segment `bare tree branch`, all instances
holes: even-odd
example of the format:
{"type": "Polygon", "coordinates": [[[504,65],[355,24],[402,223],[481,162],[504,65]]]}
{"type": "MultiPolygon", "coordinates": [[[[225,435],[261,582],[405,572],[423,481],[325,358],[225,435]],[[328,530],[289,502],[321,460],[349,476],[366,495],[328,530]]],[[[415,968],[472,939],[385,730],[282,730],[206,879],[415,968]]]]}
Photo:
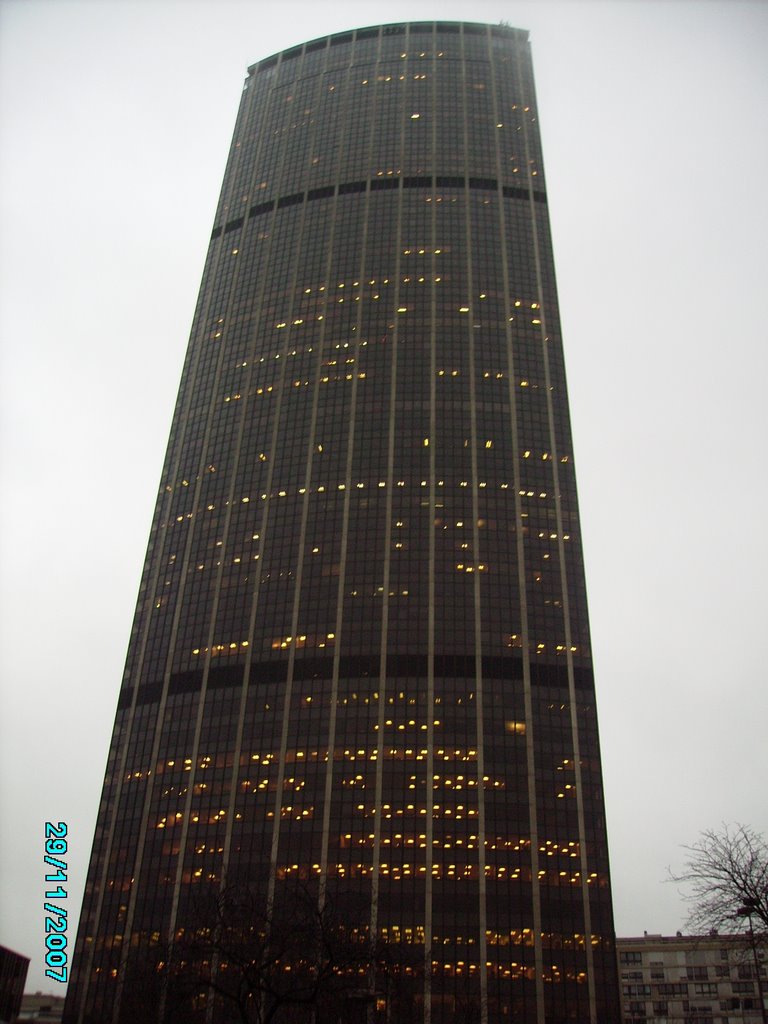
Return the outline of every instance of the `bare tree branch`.
{"type": "Polygon", "coordinates": [[[170,944],[146,944],[131,957],[126,999],[131,1024],[201,1024],[221,1010],[227,1020],[243,1024],[302,1024],[363,1018],[378,1003],[389,1024],[405,1024],[416,1019],[418,998],[424,975],[423,947],[373,938],[364,924],[365,915],[359,894],[333,894],[319,907],[317,894],[299,884],[281,887],[268,907],[265,889],[236,884],[221,891],[213,887],[197,893],[191,927],[179,930],[170,944]]]}
{"type": "Polygon", "coordinates": [[[686,922],[692,933],[702,933],[711,929],[727,929],[738,933],[755,926],[755,931],[768,931],[768,845],[762,835],[745,825],[723,826],[721,830],[706,830],[693,845],[683,847],[689,856],[680,874],[670,873],[670,880],[685,885],[684,897],[692,906],[686,922]]]}

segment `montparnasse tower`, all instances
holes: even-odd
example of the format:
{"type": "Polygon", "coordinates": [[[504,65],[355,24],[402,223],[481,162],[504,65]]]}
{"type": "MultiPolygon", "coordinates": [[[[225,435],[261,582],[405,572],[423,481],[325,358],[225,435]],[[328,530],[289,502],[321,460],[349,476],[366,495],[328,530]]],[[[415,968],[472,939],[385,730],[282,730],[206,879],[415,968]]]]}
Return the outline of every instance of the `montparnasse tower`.
{"type": "MultiPolygon", "coordinates": [[[[307,42],[257,62],[248,72],[210,243],[157,501],[105,780],[65,1016],[68,1024],[129,1022],[125,970],[138,950],[151,960],[193,930],[200,892],[241,884],[273,901],[287,885],[299,884],[322,901],[341,891],[358,895],[357,934],[408,948],[415,981],[408,1020],[608,1024],[619,1016],[601,769],[573,454],[537,108],[527,32],[503,26],[426,22],[364,28],[307,42]]],[[[211,991],[185,1020],[233,1020],[211,991]]],[[[165,1020],[169,1003],[158,1000],[155,1021],[165,1020]]]]}

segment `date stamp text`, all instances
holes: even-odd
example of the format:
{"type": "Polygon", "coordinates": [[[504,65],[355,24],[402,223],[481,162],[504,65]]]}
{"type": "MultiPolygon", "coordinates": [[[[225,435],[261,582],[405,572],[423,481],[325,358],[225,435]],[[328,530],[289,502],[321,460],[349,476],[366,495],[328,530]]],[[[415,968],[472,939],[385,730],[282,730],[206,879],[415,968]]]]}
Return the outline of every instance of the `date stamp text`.
{"type": "Polygon", "coordinates": [[[51,901],[59,901],[67,898],[67,861],[63,859],[67,852],[67,825],[63,822],[56,823],[45,822],[45,847],[44,861],[47,871],[45,878],[46,890],[43,908],[45,913],[46,976],[60,982],[66,982],[68,977],[67,934],[67,909],[51,901]]]}

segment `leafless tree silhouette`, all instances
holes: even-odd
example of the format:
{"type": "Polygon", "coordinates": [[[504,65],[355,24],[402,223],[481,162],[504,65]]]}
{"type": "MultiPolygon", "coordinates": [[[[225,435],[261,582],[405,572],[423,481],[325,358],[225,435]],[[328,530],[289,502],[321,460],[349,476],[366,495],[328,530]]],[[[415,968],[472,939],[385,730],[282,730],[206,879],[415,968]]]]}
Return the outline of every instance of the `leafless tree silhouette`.
{"type": "MultiPolygon", "coordinates": [[[[319,907],[316,893],[299,885],[279,887],[271,907],[262,891],[238,885],[198,898],[195,928],[179,934],[163,956],[155,949],[155,966],[147,970],[147,992],[156,989],[155,973],[161,971],[165,986],[160,1014],[156,1009],[151,1019],[161,1016],[164,1024],[204,1024],[214,1003],[213,1019],[249,1024],[365,1024],[372,1019],[383,1024],[408,1024],[420,1018],[420,981],[423,977],[423,948],[396,943],[372,942],[365,926],[366,909],[354,895],[337,894],[319,907]]],[[[140,992],[136,993],[140,1005],[144,1001],[140,992]]]]}
{"type": "Polygon", "coordinates": [[[745,825],[723,826],[721,830],[707,830],[692,845],[683,847],[689,856],[680,874],[670,873],[671,880],[686,886],[685,899],[692,905],[687,924],[692,933],[703,933],[711,929],[725,929],[738,932],[754,929],[755,934],[768,932],[768,846],[763,836],[745,825]]]}

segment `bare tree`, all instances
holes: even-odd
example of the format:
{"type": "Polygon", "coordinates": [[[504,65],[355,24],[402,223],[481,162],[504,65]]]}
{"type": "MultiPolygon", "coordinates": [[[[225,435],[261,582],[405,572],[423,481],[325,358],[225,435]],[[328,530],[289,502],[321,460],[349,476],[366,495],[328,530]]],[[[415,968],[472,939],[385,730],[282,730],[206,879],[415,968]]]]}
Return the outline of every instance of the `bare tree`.
{"type": "Polygon", "coordinates": [[[701,934],[711,929],[727,929],[734,932],[748,931],[754,935],[768,932],[768,845],[762,835],[745,825],[723,826],[721,830],[704,831],[696,842],[683,848],[689,856],[681,874],[671,874],[671,880],[686,885],[685,899],[692,905],[687,924],[692,932],[701,934]]]}
{"type": "Polygon", "coordinates": [[[281,894],[279,905],[267,909],[265,895],[242,887],[232,887],[211,898],[196,930],[176,941],[167,973],[176,997],[169,1004],[189,1008],[211,997],[221,1000],[241,1024],[269,1024],[274,1020],[315,1020],[319,1010],[344,998],[345,989],[365,979],[368,963],[367,947],[346,924],[338,906],[329,903],[321,910],[314,895],[297,887],[281,894]]]}
{"type": "Polygon", "coordinates": [[[196,894],[188,928],[179,931],[170,945],[150,944],[133,950],[127,965],[121,1022],[137,1024],[206,1024],[211,1018],[233,1024],[365,1024],[411,1024],[420,1019],[419,997],[423,980],[423,947],[372,940],[365,923],[367,902],[356,893],[332,893],[320,908],[316,893],[297,883],[278,887],[271,905],[263,888],[234,884],[221,891],[211,887],[196,894]]]}

